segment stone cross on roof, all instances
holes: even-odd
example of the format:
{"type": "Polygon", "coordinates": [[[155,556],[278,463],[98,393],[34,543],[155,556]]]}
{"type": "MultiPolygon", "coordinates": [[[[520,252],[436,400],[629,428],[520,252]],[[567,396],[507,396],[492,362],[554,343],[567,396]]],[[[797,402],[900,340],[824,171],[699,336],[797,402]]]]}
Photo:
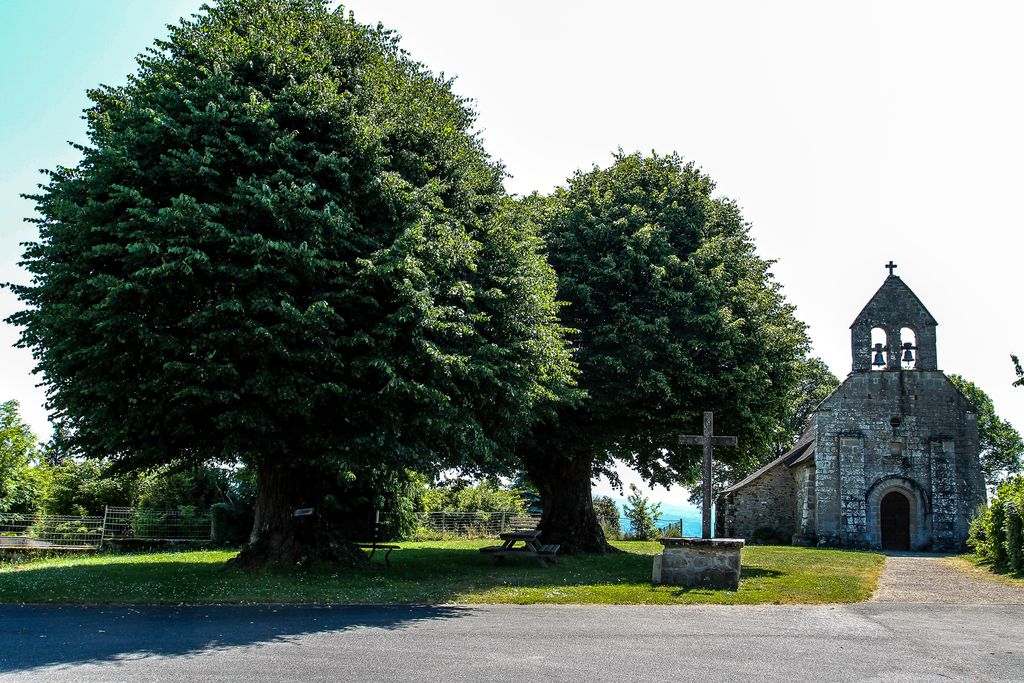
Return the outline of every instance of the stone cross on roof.
{"type": "Polygon", "coordinates": [[[893,271],[898,266],[890,259],[889,263],[884,266],[889,269],[889,275],[892,276],[894,275],[893,271]]]}
{"type": "Polygon", "coordinates": [[[705,411],[703,415],[704,434],[699,436],[687,435],[679,435],[679,445],[702,445],[704,449],[702,495],[702,538],[707,539],[712,538],[711,520],[712,478],[712,459],[714,446],[735,446],[739,443],[736,436],[713,436],[713,412],[705,411]]]}

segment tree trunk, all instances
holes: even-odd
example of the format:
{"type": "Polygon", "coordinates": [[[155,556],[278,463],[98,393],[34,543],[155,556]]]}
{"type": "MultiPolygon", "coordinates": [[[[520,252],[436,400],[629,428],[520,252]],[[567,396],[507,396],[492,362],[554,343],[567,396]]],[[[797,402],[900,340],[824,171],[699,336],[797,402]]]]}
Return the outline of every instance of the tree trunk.
{"type": "Polygon", "coordinates": [[[561,454],[552,455],[547,454],[524,458],[527,474],[539,491],[543,510],[540,526],[542,542],[546,544],[560,544],[560,553],[604,553],[616,550],[607,543],[593,507],[591,484],[593,459],[591,453],[576,453],[569,458],[561,454]]]}
{"type": "Polygon", "coordinates": [[[366,555],[357,546],[333,533],[319,508],[323,498],[319,474],[314,468],[300,469],[276,466],[265,461],[256,465],[257,483],[254,524],[248,545],[228,564],[248,570],[272,565],[308,567],[317,561],[354,567],[367,565],[366,555]],[[295,516],[296,510],[312,507],[312,515],[295,516]]]}

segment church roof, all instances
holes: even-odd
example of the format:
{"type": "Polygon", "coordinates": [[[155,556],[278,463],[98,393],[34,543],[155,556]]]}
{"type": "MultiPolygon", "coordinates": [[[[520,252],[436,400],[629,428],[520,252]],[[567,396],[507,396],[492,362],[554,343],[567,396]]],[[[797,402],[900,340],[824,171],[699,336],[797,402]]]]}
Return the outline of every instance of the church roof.
{"type": "Polygon", "coordinates": [[[934,318],[914,292],[907,286],[899,276],[889,275],[885,280],[882,285],[859,313],[851,327],[863,319],[874,321],[882,320],[893,310],[899,310],[905,314],[911,314],[926,324],[934,326],[938,324],[934,318]]]}
{"type": "Polygon", "coordinates": [[[771,469],[780,464],[791,466],[811,460],[814,456],[816,436],[815,421],[811,421],[807,428],[791,449],[779,457],[765,465],[742,480],[723,490],[722,494],[728,493],[744,487],[758,478],[771,469]]]}

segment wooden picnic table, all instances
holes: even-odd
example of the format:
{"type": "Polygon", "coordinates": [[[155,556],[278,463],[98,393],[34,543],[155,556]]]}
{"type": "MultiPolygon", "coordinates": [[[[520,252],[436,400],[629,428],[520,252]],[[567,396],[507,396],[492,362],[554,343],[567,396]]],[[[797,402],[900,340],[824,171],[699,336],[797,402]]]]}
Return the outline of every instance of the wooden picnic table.
{"type": "Polygon", "coordinates": [[[499,534],[499,538],[503,541],[502,545],[481,548],[480,552],[491,556],[492,562],[497,563],[503,561],[505,557],[511,556],[532,557],[538,560],[542,567],[546,567],[555,562],[555,556],[560,546],[556,544],[543,545],[539,539],[541,531],[534,529],[532,530],[515,530],[499,534]],[[518,547],[516,543],[523,543],[518,547]]]}

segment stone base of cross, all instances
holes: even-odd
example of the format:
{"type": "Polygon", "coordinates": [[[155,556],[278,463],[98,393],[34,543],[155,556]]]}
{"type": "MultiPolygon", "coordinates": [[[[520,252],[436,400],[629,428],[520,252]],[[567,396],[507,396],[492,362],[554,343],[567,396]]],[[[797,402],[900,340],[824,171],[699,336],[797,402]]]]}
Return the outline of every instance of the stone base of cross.
{"type": "Polygon", "coordinates": [[[702,538],[707,539],[712,538],[711,512],[713,490],[712,486],[713,476],[712,464],[713,460],[713,450],[715,446],[735,446],[739,443],[736,436],[715,436],[713,423],[714,417],[713,412],[708,411],[703,413],[703,435],[679,435],[679,445],[702,445],[704,450],[702,493],[702,538]]]}

